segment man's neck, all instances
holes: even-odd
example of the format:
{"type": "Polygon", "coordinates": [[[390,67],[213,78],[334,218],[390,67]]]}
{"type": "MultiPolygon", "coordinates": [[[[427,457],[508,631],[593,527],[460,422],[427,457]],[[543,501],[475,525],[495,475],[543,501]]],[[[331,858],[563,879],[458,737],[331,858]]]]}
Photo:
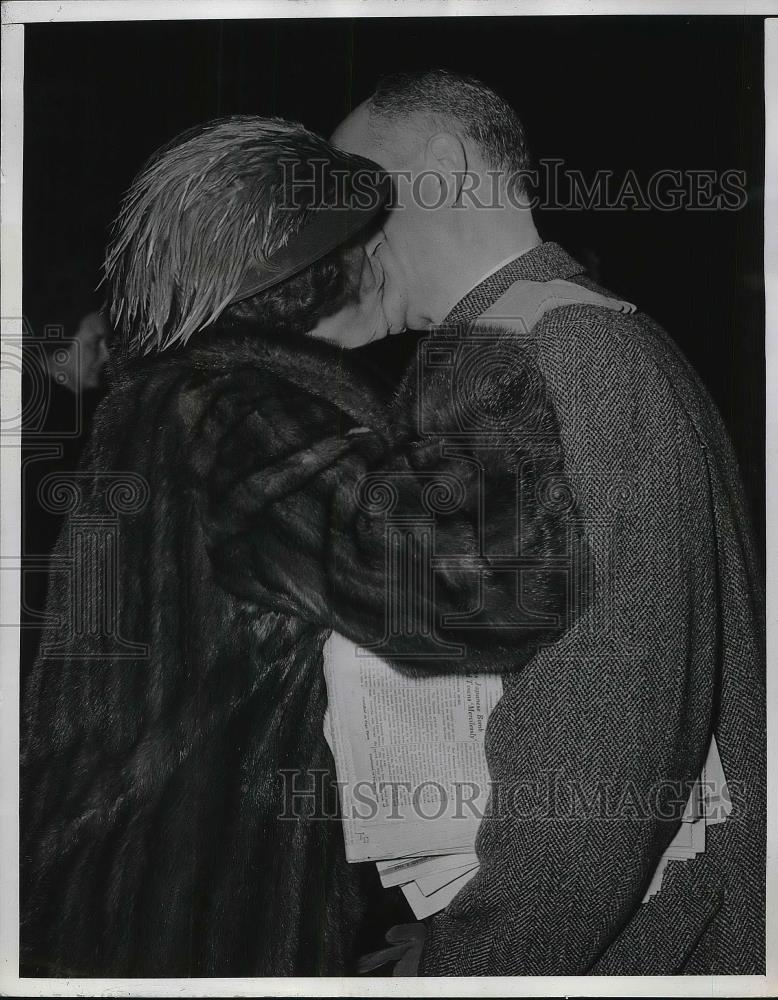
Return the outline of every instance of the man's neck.
{"type": "Polygon", "coordinates": [[[466,246],[458,246],[456,255],[448,260],[441,272],[444,276],[438,287],[438,293],[430,304],[430,325],[440,325],[457,303],[482,281],[508,263],[537,246],[542,242],[533,225],[519,231],[495,232],[484,234],[473,233],[466,246]]]}

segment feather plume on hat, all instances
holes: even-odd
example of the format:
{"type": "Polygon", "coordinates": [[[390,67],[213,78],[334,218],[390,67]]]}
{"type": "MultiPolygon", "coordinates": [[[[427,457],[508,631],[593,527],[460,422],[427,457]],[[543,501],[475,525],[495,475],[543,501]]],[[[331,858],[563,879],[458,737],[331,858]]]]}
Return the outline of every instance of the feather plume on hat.
{"type": "MultiPolygon", "coordinates": [[[[337,150],[299,124],[254,116],[237,116],[212,122],[179,136],[155,154],[130,186],[113,227],[105,265],[112,324],[122,332],[126,348],[131,354],[143,354],[185,344],[192,335],[215,321],[230,303],[246,296],[247,276],[271,274],[263,283],[254,281],[255,291],[283,279],[342,241],[344,218],[315,252],[301,249],[295,260],[294,238],[317,213],[316,198],[328,184],[304,184],[296,191],[291,191],[289,165],[302,168],[302,175],[311,178],[324,163],[330,174],[368,167],[375,173],[377,165],[337,150]],[[284,265],[273,270],[273,261],[281,257],[284,265]]],[[[376,213],[374,205],[364,218],[376,213]]]]}

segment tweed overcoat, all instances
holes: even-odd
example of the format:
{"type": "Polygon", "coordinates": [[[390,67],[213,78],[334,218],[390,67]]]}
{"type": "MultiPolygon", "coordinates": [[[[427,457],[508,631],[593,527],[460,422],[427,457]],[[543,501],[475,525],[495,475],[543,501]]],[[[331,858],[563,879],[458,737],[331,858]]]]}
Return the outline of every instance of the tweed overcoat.
{"type": "Polygon", "coordinates": [[[582,267],[555,243],[542,243],[490,278],[459,303],[445,322],[458,330],[477,320],[504,323],[507,337],[518,338],[537,364],[561,431],[565,476],[571,484],[595,562],[593,596],[587,613],[566,636],[505,679],[505,693],[488,723],[487,758],[506,805],[479,832],[480,871],[444,911],[430,920],[421,967],[423,975],[518,974],[756,974],[764,972],[765,812],[765,682],[763,580],[752,539],[736,458],[719,414],[699,379],[668,334],[643,314],[623,315],[579,304],[553,310],[528,332],[514,282],[565,279],[595,288],[582,267]],[[658,859],[678,828],[678,794],[699,771],[714,732],[733,804],[728,821],[707,829],[705,853],[688,862],[670,862],[660,894],[641,902],[658,859]]]}

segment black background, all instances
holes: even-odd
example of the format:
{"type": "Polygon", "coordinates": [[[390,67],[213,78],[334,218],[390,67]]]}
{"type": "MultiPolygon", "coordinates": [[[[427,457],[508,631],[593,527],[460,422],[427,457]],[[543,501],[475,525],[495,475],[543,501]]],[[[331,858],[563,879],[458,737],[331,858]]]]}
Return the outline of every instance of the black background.
{"type": "Polygon", "coordinates": [[[748,179],[748,204],[739,211],[548,211],[538,214],[540,233],[579,254],[597,253],[603,283],[635,302],[665,325],[701,374],[720,407],[735,442],[754,509],[760,543],[764,532],[764,423],[763,198],[763,23],[758,18],[460,18],[438,19],[282,20],[30,25],[25,34],[24,308],[36,334],[48,323],[71,325],[92,307],[107,231],[122,193],[151,151],[181,130],[218,115],[244,113],[286,116],[327,135],[342,116],[369,94],[379,74],[395,70],[443,67],[478,76],[510,99],[524,121],[535,158],[559,158],[588,177],[601,168],[623,175],[630,167],[644,181],[658,169],[744,169],[748,179]]]}

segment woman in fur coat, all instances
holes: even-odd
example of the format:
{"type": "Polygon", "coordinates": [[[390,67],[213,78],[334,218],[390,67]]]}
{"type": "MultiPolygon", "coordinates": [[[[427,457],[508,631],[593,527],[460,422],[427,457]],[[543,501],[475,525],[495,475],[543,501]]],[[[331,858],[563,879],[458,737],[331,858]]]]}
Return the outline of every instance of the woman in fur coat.
{"type": "Polygon", "coordinates": [[[583,549],[571,514],[537,501],[537,484],[559,481],[561,466],[557,431],[534,370],[521,356],[485,393],[502,433],[446,450],[440,443],[457,418],[446,377],[432,379],[418,410],[411,374],[390,410],[348,353],[338,349],[388,332],[381,304],[384,277],[363,245],[387,193],[386,180],[371,163],[340,153],[298,126],[255,117],[213,123],[162,150],[135,180],[122,210],[106,266],[115,321],[125,350],[113,359],[112,389],[97,412],[91,443],[76,477],[49,487],[69,513],[55,553],[47,630],[22,705],[22,964],[27,976],[199,976],[330,975],[352,972],[368,907],[364,866],[346,864],[340,822],[318,818],[337,814],[334,766],[321,730],[326,703],[321,651],[331,628],[364,645],[384,638],[386,600],[385,517],[364,499],[365,476],[389,476],[396,512],[429,514],[430,483],[443,481],[456,497],[436,507],[436,551],[450,556],[431,588],[414,589],[409,614],[443,628],[397,636],[389,652],[407,669],[499,670],[519,668],[540,642],[554,641],[572,614],[564,576],[544,561],[583,549]],[[310,811],[285,819],[282,770],[297,772],[306,788],[318,774],[310,811]],[[500,569],[499,540],[517,538],[533,563],[518,594],[515,575],[500,569]],[[501,629],[444,626],[443,616],[484,606],[501,629]],[[315,162],[328,165],[300,201],[283,163],[291,158],[310,180],[315,162]],[[460,650],[447,661],[423,658],[442,637],[460,650]],[[335,178],[345,173],[350,202],[336,205],[335,178]],[[484,495],[492,499],[488,525],[479,514],[484,495]],[[516,517],[517,478],[525,501],[516,517]]]}

